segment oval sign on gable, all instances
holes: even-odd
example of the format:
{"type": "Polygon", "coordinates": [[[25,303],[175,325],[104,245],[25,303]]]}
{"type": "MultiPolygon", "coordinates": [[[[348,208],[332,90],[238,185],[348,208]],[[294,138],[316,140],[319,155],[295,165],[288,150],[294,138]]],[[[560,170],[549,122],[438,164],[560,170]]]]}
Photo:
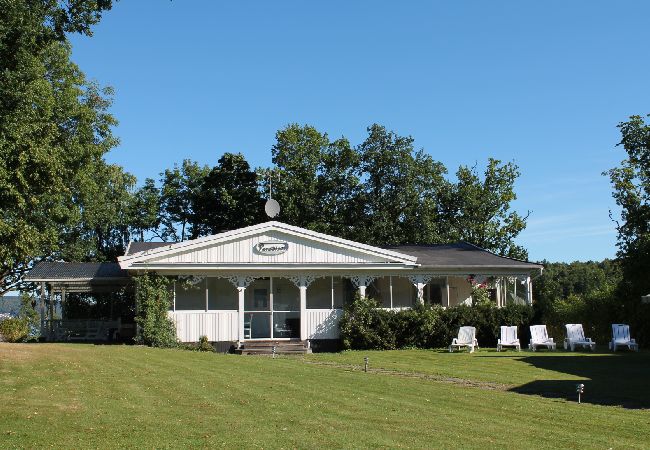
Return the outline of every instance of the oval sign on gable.
{"type": "Polygon", "coordinates": [[[284,253],[288,250],[288,243],[279,241],[260,242],[255,245],[255,249],[257,253],[264,255],[278,255],[284,253]]]}

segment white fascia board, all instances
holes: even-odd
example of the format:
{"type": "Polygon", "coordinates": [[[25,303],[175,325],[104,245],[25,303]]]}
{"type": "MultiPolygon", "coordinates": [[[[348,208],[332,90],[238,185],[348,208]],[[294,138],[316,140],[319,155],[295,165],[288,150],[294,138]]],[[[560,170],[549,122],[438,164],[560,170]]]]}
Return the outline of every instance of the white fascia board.
{"type": "Polygon", "coordinates": [[[447,266],[438,266],[434,267],[428,266],[419,267],[417,271],[419,273],[426,273],[450,275],[468,275],[472,274],[489,275],[501,276],[530,274],[537,273],[541,273],[541,268],[535,267],[509,266],[491,266],[469,265],[464,266],[449,265],[447,266]]]}
{"type": "Polygon", "coordinates": [[[305,265],[296,263],[260,264],[248,264],[192,263],[154,263],[149,263],[133,264],[126,268],[128,270],[137,270],[141,271],[154,270],[171,270],[194,271],[206,270],[211,271],[215,270],[226,271],[268,271],[270,272],[288,270],[302,271],[325,270],[335,270],[374,271],[407,270],[412,271],[414,266],[401,264],[385,263],[374,263],[364,264],[354,263],[338,264],[334,265],[329,263],[305,265]]]}
{"type": "Polygon", "coordinates": [[[267,231],[278,231],[347,249],[359,251],[396,260],[402,263],[416,265],[417,257],[356,242],[324,234],[274,221],[264,223],[189,241],[177,243],[155,249],[148,250],[131,255],[118,257],[118,261],[122,269],[130,268],[134,263],[167,256],[174,253],[198,249],[208,245],[222,243],[267,231]]]}

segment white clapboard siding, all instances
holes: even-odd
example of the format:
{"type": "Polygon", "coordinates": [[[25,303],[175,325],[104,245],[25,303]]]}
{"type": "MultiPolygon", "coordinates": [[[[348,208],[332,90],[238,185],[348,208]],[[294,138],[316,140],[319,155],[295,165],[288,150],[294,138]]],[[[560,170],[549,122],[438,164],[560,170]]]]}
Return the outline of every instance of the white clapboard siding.
{"type": "Polygon", "coordinates": [[[343,313],[343,311],[339,309],[306,309],[305,319],[307,322],[307,335],[309,339],[338,339],[340,335],[338,325],[343,313]]]}
{"type": "Polygon", "coordinates": [[[176,325],[177,337],[181,342],[197,342],[200,336],[206,335],[209,341],[213,342],[228,341],[238,341],[238,311],[218,311],[214,312],[188,311],[178,311],[174,312],[170,311],[169,316],[176,325]]]}
{"type": "Polygon", "coordinates": [[[270,231],[238,240],[222,243],[217,243],[185,252],[160,258],[153,258],[150,262],[169,263],[322,263],[342,263],[387,262],[387,259],[358,251],[344,248],[299,237],[277,231],[270,231]],[[287,251],[278,255],[262,255],[253,250],[258,242],[280,241],[289,243],[287,251]]]}

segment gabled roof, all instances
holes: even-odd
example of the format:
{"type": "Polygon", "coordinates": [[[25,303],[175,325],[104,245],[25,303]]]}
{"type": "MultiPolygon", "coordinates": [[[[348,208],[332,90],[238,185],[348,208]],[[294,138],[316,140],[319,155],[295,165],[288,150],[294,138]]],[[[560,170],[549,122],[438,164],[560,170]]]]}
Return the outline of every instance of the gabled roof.
{"type": "MultiPolygon", "coordinates": [[[[353,252],[358,255],[366,255],[384,263],[392,263],[407,266],[415,266],[417,257],[387,249],[372,246],[294,226],[275,221],[270,221],[264,223],[196,239],[177,243],[131,243],[125,255],[118,258],[121,268],[132,269],[145,266],[149,263],[160,263],[169,264],[169,258],[194,252],[263,234],[274,233],[280,233],[284,236],[301,239],[316,247],[325,245],[330,249],[353,252]]],[[[231,264],[234,261],[217,261],[231,264]]]]}
{"type": "Polygon", "coordinates": [[[527,262],[511,258],[500,256],[472,244],[463,242],[448,244],[414,245],[390,246],[386,248],[417,257],[417,262],[424,268],[449,268],[472,267],[484,267],[511,269],[520,268],[524,270],[528,270],[543,269],[542,265],[527,262]]]}
{"type": "Polygon", "coordinates": [[[120,268],[119,264],[106,262],[102,263],[54,262],[39,262],[25,277],[25,281],[35,282],[40,281],[83,280],[103,280],[128,279],[128,273],[120,268]]]}

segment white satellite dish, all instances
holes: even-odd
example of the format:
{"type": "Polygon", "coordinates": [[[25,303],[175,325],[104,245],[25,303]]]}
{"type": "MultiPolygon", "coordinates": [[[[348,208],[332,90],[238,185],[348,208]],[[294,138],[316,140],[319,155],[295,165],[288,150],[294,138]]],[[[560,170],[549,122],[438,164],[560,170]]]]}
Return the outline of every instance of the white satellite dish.
{"type": "Polygon", "coordinates": [[[279,203],[275,200],[274,199],[270,199],[266,202],[265,207],[265,211],[267,215],[271,218],[273,218],[277,216],[280,212],[280,207],[279,203]]]}

